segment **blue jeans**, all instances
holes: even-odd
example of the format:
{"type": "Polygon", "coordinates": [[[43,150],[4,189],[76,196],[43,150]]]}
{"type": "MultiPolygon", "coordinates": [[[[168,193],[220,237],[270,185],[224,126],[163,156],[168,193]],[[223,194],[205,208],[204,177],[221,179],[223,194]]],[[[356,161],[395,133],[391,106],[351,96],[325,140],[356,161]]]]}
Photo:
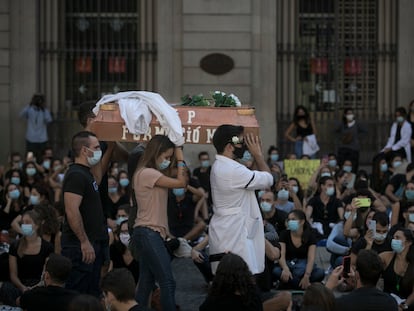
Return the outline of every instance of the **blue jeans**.
{"type": "Polygon", "coordinates": [[[160,289],[162,311],[176,311],[175,296],[175,292],[176,284],[172,273],[171,262],[171,258],[165,246],[164,241],[159,232],[153,230],[145,227],[136,227],[133,232],[132,243],[131,247],[135,248],[139,257],[140,271],[140,275],[135,298],[141,306],[147,306],[150,294],[153,290],[155,286],[155,282],[158,282],[160,289]]]}
{"type": "MultiPolygon", "coordinates": [[[[287,260],[286,262],[292,275],[292,279],[287,282],[288,288],[299,289],[299,284],[304,275],[306,271],[307,259],[296,259],[294,260],[287,260]]],[[[309,279],[311,283],[316,282],[320,282],[324,279],[325,275],[324,270],[317,267],[315,263],[312,272],[309,279]]],[[[278,264],[273,270],[273,274],[276,280],[280,280],[282,272],[282,268],[278,264]]]]}
{"type": "Polygon", "coordinates": [[[302,157],[303,151],[303,141],[301,140],[297,140],[299,141],[295,141],[294,145],[294,149],[297,159],[300,159],[302,157]]]}
{"type": "Polygon", "coordinates": [[[72,269],[66,282],[65,288],[75,290],[83,294],[89,294],[99,298],[101,296],[100,281],[101,269],[104,262],[104,255],[102,250],[105,248],[105,241],[100,242],[95,242],[91,243],[95,251],[95,260],[92,264],[87,264],[82,261],[82,253],[79,245],[70,245],[62,244],[62,249],[61,254],[72,260],[72,269]]]}

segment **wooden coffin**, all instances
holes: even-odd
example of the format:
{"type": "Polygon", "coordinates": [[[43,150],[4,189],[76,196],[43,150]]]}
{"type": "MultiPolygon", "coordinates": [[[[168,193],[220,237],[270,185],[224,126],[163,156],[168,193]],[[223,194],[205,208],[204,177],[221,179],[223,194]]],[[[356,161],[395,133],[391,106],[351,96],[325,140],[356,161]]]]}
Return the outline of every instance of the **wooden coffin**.
{"type": "MultiPolygon", "coordinates": [[[[188,106],[172,105],[178,112],[182,123],[185,140],[185,143],[192,144],[211,144],[215,129],[222,124],[226,124],[241,125],[245,127],[245,132],[251,132],[259,134],[259,126],[255,114],[254,108],[250,107],[220,107],[188,106]]],[[[110,141],[139,142],[149,141],[153,135],[166,133],[154,116],[150,124],[150,127],[147,133],[142,135],[135,135],[130,133],[120,115],[119,107],[117,103],[109,103],[100,106],[100,109],[95,120],[91,126],[92,131],[97,135],[100,140],[110,141]]]]}

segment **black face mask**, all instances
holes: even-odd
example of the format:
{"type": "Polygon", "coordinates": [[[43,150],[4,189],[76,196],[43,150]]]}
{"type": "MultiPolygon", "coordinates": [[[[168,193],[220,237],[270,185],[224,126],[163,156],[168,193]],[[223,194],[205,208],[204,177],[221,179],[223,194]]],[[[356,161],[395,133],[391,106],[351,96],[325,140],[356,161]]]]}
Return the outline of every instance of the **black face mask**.
{"type": "Polygon", "coordinates": [[[246,145],[244,144],[242,144],[242,147],[237,147],[233,145],[234,149],[233,153],[235,157],[235,158],[239,159],[243,157],[244,153],[247,149],[246,145]]]}

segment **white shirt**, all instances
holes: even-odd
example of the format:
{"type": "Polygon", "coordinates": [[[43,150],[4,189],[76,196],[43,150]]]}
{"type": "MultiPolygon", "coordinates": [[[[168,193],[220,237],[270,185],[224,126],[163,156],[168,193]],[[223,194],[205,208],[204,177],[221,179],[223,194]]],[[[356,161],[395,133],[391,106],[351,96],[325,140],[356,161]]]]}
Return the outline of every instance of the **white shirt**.
{"type": "MultiPolygon", "coordinates": [[[[265,254],[264,239],[264,230],[262,218],[254,190],[268,188],[272,186],[273,182],[273,177],[269,172],[253,171],[241,164],[227,157],[220,155],[216,155],[216,160],[212,167],[210,176],[214,215],[211,220],[209,228],[210,255],[218,254],[226,252],[231,252],[239,255],[245,260],[253,274],[261,273],[264,269],[265,254]]],[[[215,273],[218,262],[211,262],[213,273],[215,273]]]]}

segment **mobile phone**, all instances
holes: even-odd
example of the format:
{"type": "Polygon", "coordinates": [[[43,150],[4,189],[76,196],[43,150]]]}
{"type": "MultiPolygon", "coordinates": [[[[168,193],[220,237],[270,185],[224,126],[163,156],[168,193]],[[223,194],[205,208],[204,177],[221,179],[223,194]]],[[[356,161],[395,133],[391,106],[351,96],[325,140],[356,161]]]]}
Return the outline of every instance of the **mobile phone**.
{"type": "Polygon", "coordinates": [[[374,237],[376,233],[376,221],[374,220],[369,220],[368,225],[368,229],[372,230],[374,237]]]}
{"type": "Polygon", "coordinates": [[[371,199],[369,198],[356,198],[357,202],[359,202],[358,207],[361,208],[366,207],[370,207],[371,205],[371,199]]]}
{"type": "Polygon", "coordinates": [[[351,261],[351,257],[349,256],[344,256],[342,266],[343,264],[343,269],[342,276],[344,277],[348,277],[350,272],[351,261]]]}

